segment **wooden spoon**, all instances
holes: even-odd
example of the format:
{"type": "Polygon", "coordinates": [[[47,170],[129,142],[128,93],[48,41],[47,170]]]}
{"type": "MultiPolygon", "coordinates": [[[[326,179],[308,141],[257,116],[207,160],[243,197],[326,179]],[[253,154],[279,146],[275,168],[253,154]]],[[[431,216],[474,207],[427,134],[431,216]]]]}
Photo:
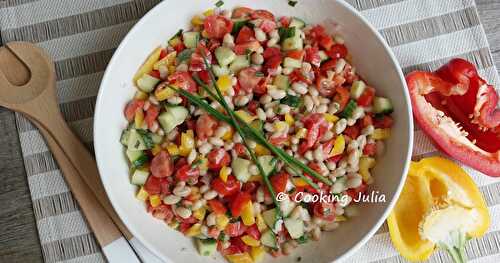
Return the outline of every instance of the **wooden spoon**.
{"type": "MultiPolygon", "coordinates": [[[[11,42],[0,48],[0,94],[0,105],[12,110],[22,113],[30,118],[36,126],[40,128],[48,142],[53,141],[49,145],[54,152],[54,156],[61,155],[66,156],[72,167],[62,159],[56,157],[59,163],[65,170],[76,169],[81,176],[75,176],[75,173],[63,173],[76,199],[107,259],[111,262],[139,262],[138,258],[104,208],[95,196],[100,196],[108,203],[104,189],[98,180],[98,173],[95,162],[88,151],[67,125],[59,109],[55,92],[55,71],[53,63],[45,52],[32,44],[23,42],[11,42]],[[94,189],[95,195],[90,191],[89,186],[94,189]],[[52,147],[58,145],[58,149],[52,147]]],[[[110,204],[108,208],[120,223],[110,204]]],[[[130,234],[122,224],[124,230],[130,238],[130,234]]]]}

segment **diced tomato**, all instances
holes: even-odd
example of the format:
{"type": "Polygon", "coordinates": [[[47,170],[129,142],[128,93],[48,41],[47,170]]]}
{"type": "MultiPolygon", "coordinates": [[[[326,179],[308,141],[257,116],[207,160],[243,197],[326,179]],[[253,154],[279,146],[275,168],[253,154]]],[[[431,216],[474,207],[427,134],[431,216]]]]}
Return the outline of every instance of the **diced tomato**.
{"type": "Polygon", "coordinates": [[[156,194],[160,194],[161,192],[160,178],[153,176],[149,176],[146,181],[144,185],[144,190],[149,193],[148,194],[152,195],[156,194]]]}
{"type": "Polygon", "coordinates": [[[235,245],[230,245],[229,247],[224,249],[221,245],[221,247],[220,252],[223,256],[237,254],[244,253],[235,245]]]}
{"type": "Polygon", "coordinates": [[[366,155],[371,156],[375,155],[377,150],[376,143],[367,143],[363,149],[363,154],[366,155]]]}
{"type": "Polygon", "coordinates": [[[329,57],[333,59],[345,58],[347,56],[348,52],[348,51],[345,45],[341,44],[335,44],[328,50],[326,52],[329,57]]]}
{"type": "Polygon", "coordinates": [[[176,170],[175,176],[177,180],[182,181],[188,181],[188,179],[196,178],[200,175],[200,171],[198,167],[191,167],[191,165],[187,164],[186,164],[176,170]]]}
{"type": "Polygon", "coordinates": [[[189,70],[193,72],[198,72],[206,70],[206,65],[204,57],[200,53],[196,52],[191,55],[191,58],[189,62],[189,70]]]}
{"type": "Polygon", "coordinates": [[[160,74],[161,73],[157,70],[153,70],[148,74],[151,76],[158,79],[161,79],[160,74]]]}
{"type": "Polygon", "coordinates": [[[319,202],[314,204],[313,211],[314,216],[317,217],[321,218],[327,221],[333,221],[335,218],[335,208],[333,204],[334,203],[324,202],[319,202]]]}
{"type": "Polygon", "coordinates": [[[326,36],[322,36],[319,38],[319,42],[320,46],[327,50],[327,54],[329,49],[330,50],[334,44],[334,43],[333,39],[329,36],[325,35],[326,36]]]}
{"type": "Polygon", "coordinates": [[[145,101],[136,99],[133,99],[133,100],[129,102],[125,108],[124,113],[124,114],[126,118],[129,122],[133,120],[134,120],[135,115],[138,110],[143,108],[145,101]]]}
{"type": "Polygon", "coordinates": [[[233,194],[237,193],[240,189],[241,184],[233,175],[229,175],[225,183],[223,180],[218,177],[214,178],[211,183],[211,187],[220,195],[224,197],[233,195],[233,194]]]}
{"type": "Polygon", "coordinates": [[[288,134],[284,133],[283,133],[276,136],[274,135],[269,137],[269,143],[274,144],[272,145],[278,146],[284,144],[288,141],[288,134]]]}
{"type": "Polygon", "coordinates": [[[375,94],[375,89],[371,87],[367,87],[360,97],[358,98],[357,103],[358,105],[363,107],[367,107],[371,105],[375,94]]]}
{"type": "Polygon", "coordinates": [[[372,115],[366,114],[363,118],[361,122],[362,128],[364,128],[368,126],[373,124],[373,118],[370,116],[372,115]]]}
{"type": "Polygon", "coordinates": [[[344,87],[337,87],[336,89],[336,93],[334,97],[334,101],[338,103],[340,106],[339,111],[342,111],[345,107],[349,101],[350,97],[350,93],[348,89],[344,87]]]}
{"type": "Polygon", "coordinates": [[[181,222],[179,225],[179,231],[182,233],[186,233],[186,232],[193,224],[194,223],[181,222]]]}
{"type": "Polygon", "coordinates": [[[237,237],[242,235],[246,231],[247,227],[239,221],[238,221],[234,223],[229,223],[224,230],[224,231],[228,236],[233,237],[237,237]]]}
{"type": "Polygon", "coordinates": [[[374,119],[374,124],[375,128],[383,128],[381,129],[387,128],[391,128],[394,122],[393,118],[387,115],[384,115],[381,117],[376,116],[374,119]]]}
{"type": "Polygon", "coordinates": [[[291,22],[291,17],[281,16],[283,17],[280,17],[279,21],[283,27],[287,28],[287,26],[288,28],[291,22]]]}
{"type": "Polygon", "coordinates": [[[320,68],[322,73],[324,73],[330,70],[334,71],[336,67],[337,61],[337,59],[331,59],[322,63],[320,68]]]}
{"type": "Polygon", "coordinates": [[[232,199],[231,206],[231,213],[233,217],[239,217],[241,214],[243,208],[247,203],[251,201],[251,195],[246,192],[239,192],[233,200],[232,199]]]}
{"type": "Polygon", "coordinates": [[[234,149],[238,155],[239,156],[245,155],[246,153],[246,147],[241,143],[237,143],[234,145],[234,149]]]}
{"type": "Polygon", "coordinates": [[[160,60],[164,58],[168,55],[167,51],[164,47],[162,50],[161,48],[159,59],[160,60]]]}
{"type": "Polygon", "coordinates": [[[257,86],[258,84],[262,79],[262,77],[257,76],[257,70],[251,67],[249,67],[240,71],[238,75],[238,81],[242,89],[248,93],[252,92],[257,86]]]}
{"type": "Polygon", "coordinates": [[[255,10],[255,11],[251,13],[252,20],[253,19],[265,19],[274,21],[275,19],[274,15],[270,12],[266,10],[255,10]]]}
{"type": "Polygon", "coordinates": [[[267,47],[264,51],[263,55],[264,59],[268,59],[275,56],[280,56],[281,58],[281,52],[280,48],[274,47],[267,47]]]}
{"type": "Polygon", "coordinates": [[[197,86],[196,82],[192,79],[191,75],[187,72],[182,72],[178,71],[169,76],[168,79],[169,82],[172,86],[180,88],[185,90],[191,93],[196,93],[197,91],[197,86]]]}
{"type": "Polygon", "coordinates": [[[261,234],[256,224],[252,224],[254,225],[248,227],[246,230],[246,234],[247,234],[253,238],[257,240],[260,240],[261,234]]]}
{"type": "Polygon", "coordinates": [[[151,173],[154,177],[161,178],[171,176],[173,172],[173,163],[169,154],[165,151],[161,151],[160,153],[153,158],[150,165],[150,169],[151,173]]]}
{"type": "Polygon", "coordinates": [[[146,112],[146,115],[144,120],[149,128],[151,129],[152,125],[153,127],[154,122],[158,116],[160,111],[160,109],[159,107],[155,105],[151,105],[146,112]]]}
{"type": "Polygon", "coordinates": [[[241,239],[241,237],[233,237],[235,238],[231,238],[230,242],[231,244],[236,246],[242,252],[240,253],[249,252],[250,250],[250,246],[246,245],[241,239]]]}
{"type": "Polygon", "coordinates": [[[227,208],[225,207],[223,203],[215,199],[211,199],[213,200],[208,200],[207,202],[209,206],[215,214],[224,214],[227,212],[227,208]]]}
{"type": "Polygon", "coordinates": [[[285,172],[281,172],[277,174],[270,177],[270,181],[274,191],[275,191],[275,194],[277,194],[281,192],[285,192],[288,179],[289,179],[289,174],[285,172]]]}
{"type": "Polygon", "coordinates": [[[317,47],[310,47],[305,49],[305,61],[310,63],[310,64],[314,66],[319,67],[321,63],[321,58],[319,54],[319,51],[317,47]]]}
{"type": "Polygon", "coordinates": [[[293,51],[288,51],[287,53],[287,57],[288,57],[298,60],[302,60],[304,55],[305,55],[305,51],[303,50],[291,50],[293,51]]]}
{"type": "Polygon", "coordinates": [[[255,37],[254,30],[248,27],[249,26],[245,26],[241,28],[235,41],[236,44],[241,44],[256,40],[255,39],[255,37]]]}
{"type": "Polygon", "coordinates": [[[333,147],[335,142],[335,138],[334,138],[330,140],[325,143],[321,144],[323,152],[325,156],[328,156],[330,153],[333,147]]]}
{"type": "Polygon", "coordinates": [[[320,41],[322,37],[327,36],[326,32],[324,27],[320,25],[316,25],[310,30],[309,34],[310,36],[308,37],[317,41],[320,41]]]}
{"type": "Polygon", "coordinates": [[[234,52],[238,55],[245,55],[249,53],[256,52],[261,46],[261,45],[258,41],[254,40],[256,41],[245,42],[247,43],[237,44],[234,48],[234,52]]]}
{"type": "Polygon", "coordinates": [[[212,150],[207,156],[208,160],[208,168],[212,169],[213,170],[218,170],[224,166],[228,166],[231,160],[231,158],[229,154],[222,148],[212,150]]]}
{"type": "Polygon", "coordinates": [[[237,7],[239,8],[235,8],[232,13],[232,18],[238,19],[239,18],[247,18],[252,14],[254,10],[250,8],[244,7],[237,7]]]}
{"type": "Polygon", "coordinates": [[[216,119],[210,115],[208,114],[202,114],[198,119],[196,122],[196,134],[199,140],[204,140],[213,135],[218,125],[218,123],[216,119]]]}
{"type": "Polygon", "coordinates": [[[248,182],[244,183],[241,189],[242,192],[245,192],[251,194],[255,193],[259,185],[259,183],[257,182],[248,182]]]}
{"type": "Polygon", "coordinates": [[[219,15],[211,15],[207,17],[206,17],[204,21],[204,28],[209,38],[223,38],[225,34],[230,33],[232,30],[233,24],[232,20],[228,19],[223,16],[219,15]]]}
{"type": "Polygon", "coordinates": [[[354,126],[349,126],[345,129],[343,133],[347,136],[351,138],[351,139],[355,139],[359,136],[360,132],[359,127],[356,125],[352,125],[354,126]]]}
{"type": "Polygon", "coordinates": [[[256,111],[259,106],[259,102],[258,102],[254,100],[250,101],[247,105],[247,109],[250,113],[255,114],[256,114],[256,111]]]}
{"type": "Polygon", "coordinates": [[[304,123],[304,127],[308,130],[306,137],[307,147],[313,147],[319,140],[328,129],[329,123],[324,119],[323,114],[317,113],[313,113],[315,114],[310,114],[302,118],[302,122],[304,123]]]}
{"type": "Polygon", "coordinates": [[[179,53],[185,49],[186,48],[184,44],[182,43],[184,42],[180,42],[174,46],[173,47],[176,52],[179,53]]]}
{"type": "Polygon", "coordinates": [[[294,83],[297,82],[302,82],[308,85],[312,84],[312,80],[305,76],[302,71],[301,69],[294,69],[289,75],[290,82],[294,83]]]}
{"type": "Polygon", "coordinates": [[[344,155],[343,154],[339,154],[337,155],[336,155],[327,159],[327,162],[332,162],[336,163],[342,159],[344,155]]]}
{"type": "Polygon", "coordinates": [[[270,57],[266,60],[264,64],[264,68],[266,73],[271,73],[272,71],[277,69],[280,65],[282,61],[281,55],[279,56],[274,56],[270,57]]]}
{"type": "Polygon", "coordinates": [[[325,97],[331,97],[335,94],[336,90],[336,86],[334,82],[330,80],[326,77],[322,75],[318,76],[320,77],[316,77],[316,86],[318,87],[318,91],[320,94],[321,95],[325,97]]]}
{"type": "Polygon", "coordinates": [[[269,75],[266,77],[261,79],[257,85],[253,90],[254,94],[258,95],[262,95],[266,93],[267,91],[267,83],[268,85],[271,79],[271,76],[269,75]]]}
{"type": "Polygon", "coordinates": [[[263,20],[260,26],[261,30],[266,33],[268,33],[274,30],[277,26],[276,22],[272,20],[263,20]]]}
{"type": "Polygon", "coordinates": [[[212,227],[210,228],[209,228],[207,233],[208,235],[208,237],[210,237],[214,239],[217,239],[219,236],[221,232],[222,231],[216,228],[218,227],[212,227]]]}
{"type": "Polygon", "coordinates": [[[197,74],[201,81],[202,81],[206,84],[210,84],[212,80],[211,79],[210,72],[209,74],[208,70],[200,70],[197,74]]]}
{"type": "Polygon", "coordinates": [[[167,222],[169,222],[173,219],[174,215],[169,205],[161,204],[159,206],[152,208],[152,210],[151,212],[153,216],[154,217],[158,219],[163,220],[167,222]]]}

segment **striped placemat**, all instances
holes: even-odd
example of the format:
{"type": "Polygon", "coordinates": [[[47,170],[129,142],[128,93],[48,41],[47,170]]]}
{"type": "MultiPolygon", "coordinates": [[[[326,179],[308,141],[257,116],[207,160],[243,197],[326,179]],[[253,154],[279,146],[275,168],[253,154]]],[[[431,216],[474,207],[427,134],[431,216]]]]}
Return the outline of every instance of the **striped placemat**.
{"type": "MultiPolygon", "coordinates": [[[[4,43],[12,41],[31,41],[46,49],[55,60],[57,76],[57,92],[63,114],[73,129],[92,150],[92,117],[97,92],[103,72],[116,47],[133,24],[160,0],[5,0],[0,2],[0,34],[4,43]]],[[[498,88],[500,82],[489,50],[488,43],[473,0],[347,0],[375,25],[393,49],[405,72],[416,69],[433,70],[452,57],[462,57],[474,62],[483,76],[498,88]]],[[[24,118],[17,114],[16,120],[44,258],[48,262],[104,262],[103,257],[63,179],[57,166],[38,131],[24,118]]],[[[500,262],[500,183],[466,167],[485,196],[493,219],[491,228],[483,238],[469,241],[466,252],[472,262],[500,262]]],[[[385,224],[370,241],[349,260],[359,262],[404,262],[391,245],[385,224]]],[[[415,158],[437,154],[436,150],[422,132],[416,128],[414,154],[415,158]]],[[[450,262],[449,257],[440,252],[433,255],[430,262],[450,262]]]]}

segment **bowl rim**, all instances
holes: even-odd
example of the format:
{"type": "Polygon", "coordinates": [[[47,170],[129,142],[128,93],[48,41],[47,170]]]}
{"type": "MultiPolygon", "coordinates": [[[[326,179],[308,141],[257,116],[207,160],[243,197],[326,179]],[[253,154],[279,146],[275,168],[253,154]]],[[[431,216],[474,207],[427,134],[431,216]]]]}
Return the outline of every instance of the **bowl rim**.
{"type": "MultiPolygon", "coordinates": [[[[381,216],[365,235],[350,248],[337,258],[335,261],[342,262],[350,257],[363,246],[364,246],[386,220],[398,199],[405,183],[411,160],[413,148],[414,130],[414,123],[412,113],[412,107],[409,93],[406,81],[400,65],[392,50],[376,28],[356,9],[348,3],[343,0],[335,0],[340,4],[350,13],[362,22],[374,34],[389,56],[391,64],[391,66],[395,68],[403,87],[404,99],[407,105],[406,112],[408,120],[408,149],[406,153],[406,159],[403,168],[402,175],[393,197],[385,208],[381,216]]],[[[117,58],[121,56],[127,39],[137,31],[141,29],[146,22],[148,17],[151,16],[169,2],[165,1],[155,6],[139,19],[139,21],[133,26],[120,43],[109,62],[103,75],[99,88],[94,110],[93,133],[94,138],[93,143],[97,166],[99,171],[104,170],[104,164],[100,162],[99,153],[101,147],[97,144],[99,133],[96,132],[101,118],[99,114],[101,105],[104,101],[103,94],[103,84],[108,77],[111,68],[115,67],[117,58]]],[[[147,238],[138,233],[126,220],[125,212],[118,206],[114,204],[118,202],[112,195],[111,185],[102,183],[104,187],[106,194],[116,212],[124,224],[136,239],[140,241],[144,246],[154,254],[163,260],[171,261],[170,258],[166,258],[154,248],[147,238]]]]}

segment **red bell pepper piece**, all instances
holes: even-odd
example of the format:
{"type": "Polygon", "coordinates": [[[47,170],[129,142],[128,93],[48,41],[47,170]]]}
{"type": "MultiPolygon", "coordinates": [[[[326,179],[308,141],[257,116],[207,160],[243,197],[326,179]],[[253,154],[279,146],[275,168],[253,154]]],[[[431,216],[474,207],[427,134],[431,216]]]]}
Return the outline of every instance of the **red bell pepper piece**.
{"type": "Polygon", "coordinates": [[[498,101],[498,96],[493,87],[480,77],[475,67],[467,61],[462,59],[454,59],[433,73],[420,71],[410,73],[406,78],[410,93],[415,118],[426,134],[430,136],[440,149],[452,157],[490,176],[500,177],[500,110],[496,109],[498,101]]]}

